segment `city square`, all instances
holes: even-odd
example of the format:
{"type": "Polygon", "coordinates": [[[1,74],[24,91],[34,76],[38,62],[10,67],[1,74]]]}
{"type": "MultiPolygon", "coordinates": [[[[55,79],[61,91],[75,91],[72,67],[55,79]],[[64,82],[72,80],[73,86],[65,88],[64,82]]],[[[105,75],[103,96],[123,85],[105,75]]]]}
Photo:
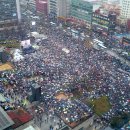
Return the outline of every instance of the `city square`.
{"type": "MultiPolygon", "coordinates": [[[[112,15],[110,20],[105,16],[100,17],[105,20],[100,24],[111,30],[109,34],[104,36],[105,30],[99,29],[97,31],[97,20],[99,23],[98,14],[93,13],[93,30],[87,28],[89,24],[85,25],[78,22],[74,23],[75,19],[64,20],[56,18],[50,13],[49,17],[44,16],[38,20],[34,20],[28,21],[32,24],[30,26],[28,22],[24,22],[15,30],[8,31],[8,38],[0,44],[6,47],[1,51],[0,78],[0,106],[8,115],[13,120],[14,124],[5,130],[13,130],[11,129],[21,130],[22,125],[31,121],[33,126],[40,130],[105,130],[106,127],[110,126],[116,130],[123,128],[128,129],[130,117],[130,92],[129,94],[130,86],[130,61],[120,56],[118,50],[125,49],[129,51],[129,45],[123,44],[120,42],[115,44],[115,40],[112,27],[115,19],[115,15],[112,15]],[[10,37],[19,40],[14,44],[14,40],[8,40],[10,37]],[[108,21],[110,27],[108,27],[108,21]],[[114,51],[115,47],[117,51],[114,51]],[[3,52],[7,52],[4,55],[3,52]]],[[[91,12],[92,7],[91,1],[84,6],[91,12]]],[[[72,16],[74,12],[76,2],[72,1],[72,16]]],[[[87,18],[82,14],[83,17],[91,23],[90,13],[87,18]]],[[[79,1],[79,5],[84,4],[79,1]]]]}

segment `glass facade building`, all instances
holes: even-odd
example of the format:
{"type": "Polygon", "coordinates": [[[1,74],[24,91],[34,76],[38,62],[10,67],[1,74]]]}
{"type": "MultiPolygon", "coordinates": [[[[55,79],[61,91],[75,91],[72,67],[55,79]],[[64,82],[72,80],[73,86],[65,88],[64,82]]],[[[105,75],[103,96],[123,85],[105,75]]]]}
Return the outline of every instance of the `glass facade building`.
{"type": "Polygon", "coordinates": [[[71,0],[71,7],[70,16],[76,18],[80,20],[87,21],[85,22],[91,23],[92,21],[92,16],[93,8],[93,4],[90,2],[83,0],[71,0]]]}
{"type": "Polygon", "coordinates": [[[16,0],[0,0],[0,21],[11,20],[16,20],[18,16],[17,15],[17,11],[16,0]]]}
{"type": "Polygon", "coordinates": [[[19,0],[0,0],[0,27],[2,23],[3,24],[7,24],[13,22],[20,22],[21,20],[20,5],[19,0]]]}
{"type": "Polygon", "coordinates": [[[9,31],[6,30],[16,29],[18,25],[18,24],[21,20],[20,6],[19,1],[20,0],[0,0],[0,40],[8,36],[9,31]]]}

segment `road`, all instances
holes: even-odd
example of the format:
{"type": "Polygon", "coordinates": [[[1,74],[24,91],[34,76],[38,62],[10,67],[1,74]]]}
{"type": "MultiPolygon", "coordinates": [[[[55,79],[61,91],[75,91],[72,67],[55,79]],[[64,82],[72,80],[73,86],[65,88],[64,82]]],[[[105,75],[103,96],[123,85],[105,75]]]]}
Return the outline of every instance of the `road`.
{"type": "Polygon", "coordinates": [[[107,49],[107,51],[106,52],[111,55],[122,61],[124,63],[128,65],[129,67],[130,65],[130,61],[126,60],[114,52],[114,51],[107,49]]]}
{"type": "Polygon", "coordinates": [[[64,123],[62,120],[60,124],[60,119],[57,117],[56,116],[52,118],[53,117],[48,116],[44,113],[42,117],[42,118],[41,122],[38,118],[35,118],[35,123],[40,129],[41,130],[50,130],[50,126],[53,126],[53,130],[59,130],[66,125],[64,123]]]}
{"type": "MultiPolygon", "coordinates": [[[[103,51],[116,58],[117,59],[118,59],[122,62],[129,66],[130,66],[130,61],[126,60],[122,57],[118,55],[118,54],[111,50],[107,48],[108,49],[102,49],[103,51]]],[[[94,43],[93,46],[96,50],[97,48],[97,47],[94,43]]],[[[99,49],[98,48],[98,50],[99,50],[99,49]]]]}

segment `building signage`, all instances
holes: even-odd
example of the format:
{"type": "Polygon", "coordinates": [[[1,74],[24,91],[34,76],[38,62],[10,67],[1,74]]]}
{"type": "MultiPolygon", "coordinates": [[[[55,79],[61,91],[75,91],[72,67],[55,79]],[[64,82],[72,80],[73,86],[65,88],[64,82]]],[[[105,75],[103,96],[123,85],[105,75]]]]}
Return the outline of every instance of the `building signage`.
{"type": "Polygon", "coordinates": [[[110,21],[108,17],[99,15],[94,13],[93,16],[92,20],[92,24],[98,25],[108,29],[109,27],[110,21]]]}
{"type": "Polygon", "coordinates": [[[93,27],[95,25],[101,27],[110,31],[114,31],[116,26],[116,15],[111,14],[107,16],[102,15],[97,13],[93,13],[92,23],[93,27]]]}

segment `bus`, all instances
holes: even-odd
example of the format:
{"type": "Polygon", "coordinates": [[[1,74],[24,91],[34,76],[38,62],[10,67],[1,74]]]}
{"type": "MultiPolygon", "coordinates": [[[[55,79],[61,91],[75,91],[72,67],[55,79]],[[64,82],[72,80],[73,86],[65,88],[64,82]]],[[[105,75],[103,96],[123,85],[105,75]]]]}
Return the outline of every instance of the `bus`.
{"type": "Polygon", "coordinates": [[[103,42],[97,39],[95,39],[93,40],[94,44],[96,44],[99,49],[106,49],[108,47],[104,46],[103,42]]]}

